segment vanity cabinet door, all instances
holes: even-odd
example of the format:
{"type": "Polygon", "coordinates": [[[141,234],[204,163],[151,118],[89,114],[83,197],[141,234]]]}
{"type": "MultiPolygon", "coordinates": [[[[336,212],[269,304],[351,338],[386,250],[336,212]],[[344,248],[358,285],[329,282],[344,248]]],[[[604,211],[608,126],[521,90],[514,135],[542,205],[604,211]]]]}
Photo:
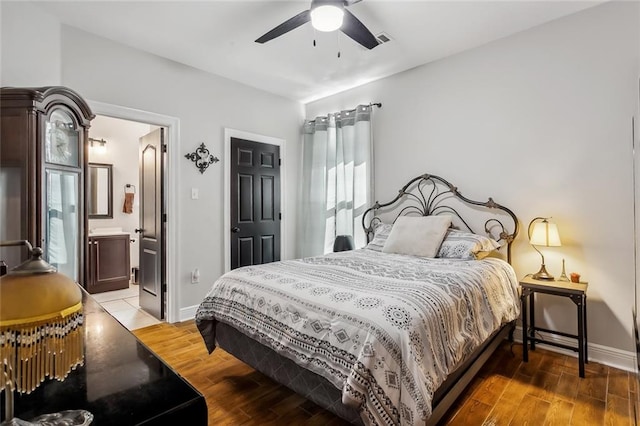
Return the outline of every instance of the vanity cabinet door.
{"type": "Polygon", "coordinates": [[[111,235],[107,236],[94,236],[89,238],[90,256],[90,262],[89,269],[90,277],[87,289],[89,293],[95,293],[128,288],[130,277],[130,258],[129,235],[111,235]]]}

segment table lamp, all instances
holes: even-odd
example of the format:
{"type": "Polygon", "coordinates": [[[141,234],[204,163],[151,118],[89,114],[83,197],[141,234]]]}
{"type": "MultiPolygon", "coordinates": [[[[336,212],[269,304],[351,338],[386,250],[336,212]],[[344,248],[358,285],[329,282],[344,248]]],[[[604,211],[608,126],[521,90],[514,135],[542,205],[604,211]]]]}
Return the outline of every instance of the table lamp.
{"type": "Polygon", "coordinates": [[[561,246],[561,242],[558,230],[557,225],[548,221],[549,218],[537,217],[530,222],[528,230],[529,239],[530,243],[541,256],[542,260],[540,271],[532,275],[532,278],[538,280],[554,280],[554,276],[548,273],[546,269],[544,257],[542,253],[538,250],[537,245],[549,247],[556,246],[561,246]]]}
{"type": "MultiPolygon", "coordinates": [[[[82,296],[81,291],[73,280],[62,274],[42,259],[42,251],[39,247],[33,248],[28,241],[0,241],[0,246],[17,246],[24,245],[28,248],[31,258],[0,278],[0,357],[3,367],[5,398],[5,421],[14,422],[13,392],[30,393],[34,390],[48,377],[63,381],[72,369],[84,364],[82,296]]],[[[56,420],[75,419],[73,423],[67,422],[63,424],[89,424],[94,417],[88,412],[83,410],[75,410],[41,416],[34,420],[52,422],[46,424],[61,424],[56,420]]]]}

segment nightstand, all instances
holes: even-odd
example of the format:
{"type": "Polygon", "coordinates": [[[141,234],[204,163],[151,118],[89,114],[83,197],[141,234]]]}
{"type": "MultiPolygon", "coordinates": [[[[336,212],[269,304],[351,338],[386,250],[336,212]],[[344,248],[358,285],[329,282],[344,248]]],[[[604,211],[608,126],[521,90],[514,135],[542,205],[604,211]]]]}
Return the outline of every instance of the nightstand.
{"type": "Polygon", "coordinates": [[[578,283],[559,281],[545,281],[532,279],[531,275],[527,275],[520,281],[521,291],[521,302],[523,337],[523,361],[528,362],[529,344],[534,351],[536,343],[542,343],[578,352],[579,366],[579,376],[585,378],[584,364],[588,362],[587,327],[587,313],[586,294],[588,283],[578,283]],[[542,293],[570,298],[577,306],[577,317],[578,331],[577,335],[536,327],[535,322],[535,293],[542,293]],[[561,336],[577,339],[577,347],[567,345],[542,339],[535,336],[536,331],[540,331],[561,336]]]}

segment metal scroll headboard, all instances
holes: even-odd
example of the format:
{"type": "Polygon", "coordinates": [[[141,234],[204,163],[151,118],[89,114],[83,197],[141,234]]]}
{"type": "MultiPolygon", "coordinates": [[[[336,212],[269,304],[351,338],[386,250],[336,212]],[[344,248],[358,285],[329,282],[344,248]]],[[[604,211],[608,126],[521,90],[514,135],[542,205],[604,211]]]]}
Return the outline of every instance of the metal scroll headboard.
{"type": "Polygon", "coordinates": [[[362,224],[368,243],[373,236],[373,228],[376,223],[382,223],[382,219],[378,215],[382,210],[392,212],[393,222],[401,215],[418,215],[423,216],[443,214],[450,214],[454,217],[455,227],[465,227],[470,232],[477,233],[469,223],[469,219],[462,216],[450,201],[459,200],[461,206],[466,205],[470,207],[485,207],[489,210],[499,210],[483,223],[485,233],[498,241],[506,243],[507,261],[511,264],[511,245],[519,231],[519,222],[515,214],[509,209],[497,203],[491,197],[485,202],[474,201],[463,196],[456,187],[441,177],[434,175],[425,174],[414,178],[401,188],[397,196],[389,202],[382,203],[377,202],[363,214],[362,224]],[[506,227],[502,220],[510,218],[513,222],[512,226],[506,227]],[[507,231],[512,228],[513,232],[507,231]]]}

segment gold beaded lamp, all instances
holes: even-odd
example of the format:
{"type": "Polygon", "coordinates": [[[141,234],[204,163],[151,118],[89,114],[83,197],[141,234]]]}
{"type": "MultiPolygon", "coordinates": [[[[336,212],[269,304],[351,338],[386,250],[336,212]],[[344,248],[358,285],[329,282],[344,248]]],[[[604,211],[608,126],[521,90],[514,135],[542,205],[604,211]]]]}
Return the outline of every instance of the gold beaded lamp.
{"type": "Polygon", "coordinates": [[[32,257],[0,278],[0,360],[2,360],[5,378],[6,420],[13,419],[13,392],[29,393],[36,389],[47,377],[63,381],[72,369],[83,364],[84,355],[83,344],[83,333],[82,294],[76,283],[65,275],[58,273],[56,269],[42,259],[42,251],[39,247],[34,248],[26,241],[1,241],[0,246],[26,245],[32,257]]]}

